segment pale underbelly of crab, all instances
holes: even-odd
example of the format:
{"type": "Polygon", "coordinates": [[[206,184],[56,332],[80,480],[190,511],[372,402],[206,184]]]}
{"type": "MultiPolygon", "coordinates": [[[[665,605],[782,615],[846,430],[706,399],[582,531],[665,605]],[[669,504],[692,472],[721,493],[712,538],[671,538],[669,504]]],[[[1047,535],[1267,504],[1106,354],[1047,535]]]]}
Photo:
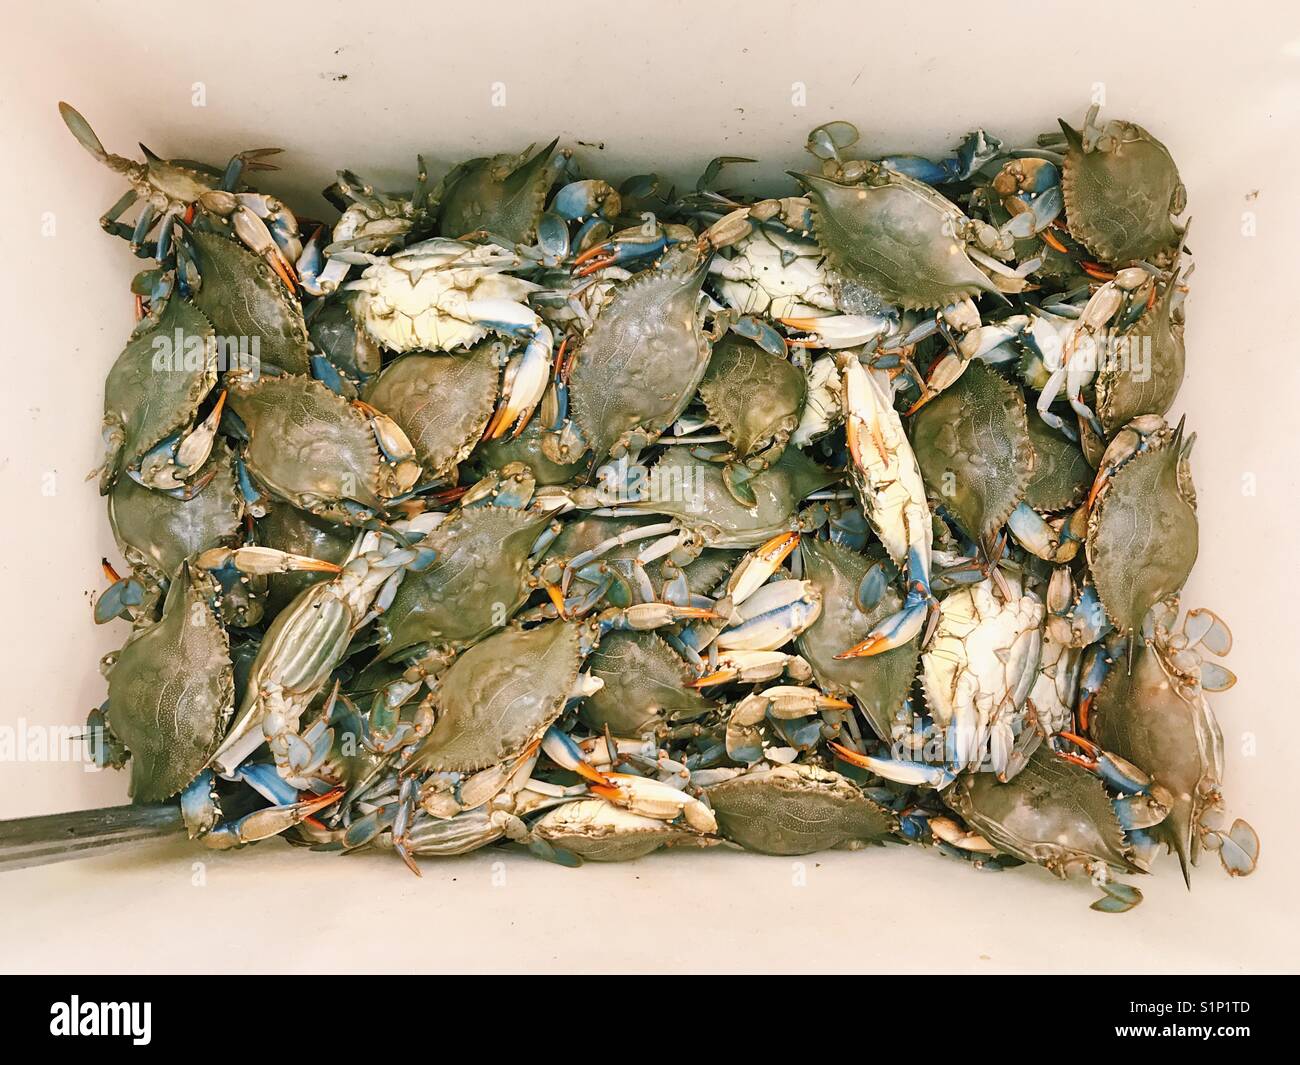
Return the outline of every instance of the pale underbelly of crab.
{"type": "Polygon", "coordinates": [[[471,269],[436,270],[424,272],[413,284],[407,272],[383,265],[367,271],[367,281],[372,281],[372,291],[363,292],[356,305],[356,315],[374,340],[397,353],[415,350],[452,351],[471,346],[484,338],[491,330],[475,307],[489,300],[523,304],[536,285],[506,274],[487,274],[471,269]]]}
{"type": "Polygon", "coordinates": [[[1004,733],[1013,728],[1013,719],[1023,708],[1027,672],[1037,670],[1044,608],[1036,597],[1022,594],[1013,580],[1008,582],[1013,594],[1009,602],[1003,603],[997,597],[989,580],[951,594],[943,603],[940,621],[930,648],[922,655],[922,683],[927,703],[936,723],[945,729],[955,728],[962,738],[958,744],[958,759],[966,764],[983,760],[995,729],[1004,733]]]}

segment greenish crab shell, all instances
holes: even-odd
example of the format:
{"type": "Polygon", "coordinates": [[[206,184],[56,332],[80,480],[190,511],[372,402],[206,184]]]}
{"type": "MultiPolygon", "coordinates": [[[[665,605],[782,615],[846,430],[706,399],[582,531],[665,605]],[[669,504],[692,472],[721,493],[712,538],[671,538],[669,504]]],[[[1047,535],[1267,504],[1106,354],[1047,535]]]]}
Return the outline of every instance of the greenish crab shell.
{"type": "Polygon", "coordinates": [[[797,638],[797,651],[808,663],[819,686],[827,692],[846,691],[854,696],[877,736],[888,742],[892,739],[893,724],[916,677],[920,653],[920,635],[903,645],[878,655],[837,660],[835,656],[860,642],[884,620],[902,607],[902,598],[891,585],[873,609],[864,612],[857,596],[863,579],[870,567],[883,560],[883,555],[869,557],[830,541],[803,538],[800,543],[805,579],[810,581],[821,595],[822,611],[817,620],[797,638]]]}
{"type": "Polygon", "coordinates": [[[178,499],[167,493],[144,488],[129,476],[119,478],[108,497],[108,517],[118,548],[133,570],[143,568],[159,579],[170,579],[189,556],[216,546],[234,546],[240,540],[244,507],[236,480],[231,450],[220,442],[194,479],[198,484],[211,475],[205,486],[190,499],[178,499]]]}
{"type": "Polygon", "coordinates": [[[543,816],[534,826],[534,833],[541,838],[585,860],[611,862],[634,860],[645,856],[664,846],[679,843],[697,846],[707,845],[710,840],[693,831],[675,826],[668,822],[644,816],[616,806],[601,799],[584,799],[557,807],[543,816]]]}
{"type": "Polygon", "coordinates": [[[193,302],[207,316],[221,341],[238,347],[240,354],[262,366],[272,366],[290,374],[307,374],[310,370],[308,334],[300,303],[263,259],[236,241],[211,231],[193,230],[187,238],[200,279],[193,302]]]}
{"type": "Polygon", "coordinates": [[[227,633],[209,605],[217,587],[209,575],[183,564],[169,588],[160,621],[134,634],[119,653],[108,675],[108,723],[114,734],[131,750],[131,797],[138,802],[160,802],[182,791],[204,767],[218,746],[234,704],[234,683],[227,633]]]}
{"type": "Polygon", "coordinates": [[[802,855],[843,845],[880,842],[890,837],[897,828],[897,818],[892,812],[868,798],[857,786],[839,774],[810,765],[793,765],[749,771],[706,788],[706,795],[716,817],[720,835],[746,849],[772,855],[802,855]]]}
{"type": "Polygon", "coordinates": [[[571,463],[556,462],[547,453],[543,445],[546,432],[540,412],[532,418],[518,436],[508,435],[480,443],[473,454],[472,465],[480,477],[492,471],[498,471],[513,462],[521,462],[531,470],[537,485],[544,486],[566,484],[582,477],[587,469],[587,462],[581,458],[571,463]]]}
{"type": "Polygon", "coordinates": [[[735,459],[756,470],[764,469],[785,449],[791,434],[798,425],[807,390],[806,376],[787,359],[768,353],[752,341],[730,333],[714,343],[712,356],[699,388],[700,397],[708,412],[710,420],[727,439],[735,459]]]}
{"type": "Polygon", "coordinates": [[[1183,234],[1170,217],[1182,211],[1185,201],[1185,190],[1172,157],[1164,145],[1135,123],[1111,120],[1105,127],[1106,150],[1096,146],[1087,151],[1079,134],[1062,122],[1068,145],[1061,183],[1069,232],[1103,263],[1120,264],[1136,260],[1151,261],[1175,249],[1183,234]]]}
{"type": "Polygon", "coordinates": [[[1098,861],[1125,872],[1141,872],[1124,840],[1122,828],[1101,781],[1085,769],[1064,760],[1045,745],[1038,748],[1021,771],[1009,783],[999,783],[993,773],[965,773],[941,794],[945,802],[985,839],[1004,852],[1026,861],[1039,863],[1061,878],[1098,861]]]}
{"type": "Polygon", "coordinates": [[[593,731],[602,732],[607,728],[615,736],[637,736],[665,722],[690,720],[701,716],[714,707],[713,703],[687,684],[693,675],[682,659],[656,632],[609,632],[588,659],[588,670],[605,684],[601,689],[584,699],[579,712],[581,718],[593,731]]]}
{"type": "Polygon", "coordinates": [[[365,400],[391,417],[410,439],[423,468],[434,478],[452,477],[458,464],[473,450],[491,416],[498,396],[501,358],[505,345],[498,339],[486,339],[462,354],[439,354],[417,351],[404,355],[386,367],[365,392],[365,400]]]}
{"type": "Polygon", "coordinates": [[[555,140],[529,158],[526,152],[517,156],[508,154],[473,159],[459,165],[446,178],[440,218],[440,232],[446,237],[457,239],[481,229],[516,244],[532,245],[553,177],[547,165],[559,140],[555,140]]]}
{"type": "Polygon", "coordinates": [[[534,740],[539,739],[560,714],[578,676],[582,660],[582,628],[576,623],[553,621],[531,629],[509,628],[488,638],[461,653],[441,677],[435,695],[438,712],[437,722],[409,762],[412,772],[473,772],[497,765],[518,754],[534,740]]]}
{"type": "Polygon", "coordinates": [[[633,436],[643,434],[648,445],[676,420],[694,395],[708,365],[712,347],[703,328],[704,312],[700,297],[710,255],[693,244],[670,249],[658,266],[642,271],[616,287],[609,302],[601,308],[573,361],[569,383],[574,420],[599,463],[611,453],[622,454],[633,436]]]}
{"type": "Polygon", "coordinates": [[[1161,297],[1122,338],[1128,346],[1129,358],[1123,363],[1101,369],[1096,378],[1097,413],[1106,432],[1111,434],[1138,416],[1146,414],[1165,415],[1171,407],[1181,386],[1185,368],[1184,330],[1181,323],[1174,320],[1173,303],[1177,288],[1176,278],[1168,283],[1161,297]]]}
{"type": "Polygon", "coordinates": [[[174,293],[153,317],[143,320],[105,378],[104,423],[109,449],[100,484],[101,494],[106,494],[127,469],[138,468],[146,453],[174,433],[187,429],[217,380],[213,325],[202,311],[174,293]]]}
{"type": "Polygon", "coordinates": [[[1110,670],[1093,703],[1089,726],[1092,737],[1105,749],[1140,766],[1171,793],[1173,799],[1167,818],[1152,831],[1172,845],[1187,877],[1189,864],[1195,864],[1202,848],[1202,837],[1197,830],[1205,813],[1218,805],[1223,753],[1221,732],[1206,699],[1198,692],[1194,699],[1183,696],[1162,663],[1160,651],[1147,639],[1137,645],[1131,664],[1118,660],[1110,670]]]}
{"type": "Polygon", "coordinates": [[[418,644],[454,648],[471,644],[504,625],[529,596],[529,560],[531,547],[552,517],[548,513],[485,505],[457,511],[426,537],[422,544],[436,551],[436,560],[423,570],[406,573],[392,603],[376,623],[382,644],[380,660],[388,659],[418,644]]]}
{"type": "Polygon", "coordinates": [[[1034,457],[1030,476],[1025,488],[1024,502],[1039,513],[1052,514],[1069,508],[1079,503],[1091,485],[1095,473],[1079,446],[1051,428],[1037,416],[1028,418],[1028,434],[1034,457]]]}
{"type": "Polygon", "coordinates": [[[1024,495],[1035,460],[1022,393],[984,363],[973,360],[956,383],[917,412],[912,421],[910,437],[927,488],[950,511],[971,538],[981,542],[998,532],[1024,495]]]}
{"type": "Polygon", "coordinates": [[[776,462],[748,482],[756,501],[750,508],[735,500],[724,483],[723,468],[716,463],[692,454],[688,447],[669,448],[652,470],[655,497],[647,501],[626,503],[626,509],[676,518],[686,527],[699,533],[709,547],[750,549],[794,526],[800,501],[836,480],[836,475],[818,465],[797,448],[787,448],[776,462]]]}
{"type": "Polygon", "coordinates": [[[956,206],[932,189],[888,168],[878,168],[864,184],[848,186],[817,175],[792,173],[806,188],[812,204],[813,232],[832,269],[906,309],[942,307],[982,292],[997,292],[996,287],[969,257],[960,231],[968,220],[956,206]]]}
{"type": "Polygon", "coordinates": [[[1089,519],[1087,558],[1101,603],[1112,622],[1123,634],[1139,630],[1149,609],[1157,603],[1180,592],[1197,558],[1199,537],[1194,492],[1181,433],[1170,433],[1167,438],[1128,460],[1112,477],[1098,498],[1089,519]]]}
{"type": "MultiPolygon", "coordinates": [[[[269,508],[268,513],[256,521],[256,537],[258,545],[343,565],[356,538],[355,531],[325,520],[283,502],[276,502],[269,508]]],[[[268,617],[274,617],[308,586],[332,579],[330,573],[308,571],[268,575],[266,611],[268,617]]]]}
{"type": "Polygon", "coordinates": [[[350,501],[378,511],[384,506],[378,492],[381,456],[369,421],[350,403],[313,378],[263,375],[251,381],[245,375],[228,378],[228,403],[248,431],[245,459],[249,472],[274,494],[300,508],[343,522],[352,518],[343,502],[350,501]]]}

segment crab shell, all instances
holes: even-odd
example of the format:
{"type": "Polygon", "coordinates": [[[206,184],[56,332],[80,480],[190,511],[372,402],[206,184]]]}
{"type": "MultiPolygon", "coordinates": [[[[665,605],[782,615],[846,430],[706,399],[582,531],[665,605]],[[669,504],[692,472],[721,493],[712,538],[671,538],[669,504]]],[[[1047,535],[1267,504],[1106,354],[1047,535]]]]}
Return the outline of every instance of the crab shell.
{"type": "Polygon", "coordinates": [[[1028,434],[1033,453],[1032,469],[1024,491],[1024,502],[1040,513],[1053,514],[1072,507],[1081,501],[1091,484],[1095,473],[1079,446],[1051,428],[1037,416],[1028,419],[1028,434]]]}
{"type": "Polygon", "coordinates": [[[586,860],[610,862],[632,860],[645,856],[664,846],[678,843],[699,846],[715,842],[695,832],[659,819],[647,817],[616,806],[602,799],[584,799],[557,807],[546,814],[533,826],[535,835],[586,860]]]}
{"type": "Polygon", "coordinates": [[[342,522],[352,517],[342,504],[349,500],[376,511],[382,509],[380,453],[369,421],[356,407],[318,381],[305,377],[263,375],[253,382],[242,376],[229,378],[228,404],[249,432],[244,456],[250,473],[272,493],[295,506],[342,522]]]}
{"type": "Polygon", "coordinates": [[[589,671],[605,685],[583,701],[580,710],[581,720],[595,731],[602,732],[607,729],[615,736],[637,736],[667,721],[684,721],[700,717],[714,707],[713,703],[687,684],[693,675],[680,656],[656,632],[614,632],[607,634],[588,660],[589,671]]]}
{"type": "MultiPolygon", "coordinates": [[[[256,540],[259,545],[339,564],[344,563],[356,538],[354,531],[278,501],[256,523],[256,540]]],[[[324,572],[307,571],[273,574],[267,577],[266,617],[272,618],[291,603],[298,594],[311,585],[331,579],[331,575],[324,572]]]]}
{"type": "Polygon", "coordinates": [[[730,444],[736,460],[755,470],[765,469],[785,448],[792,433],[798,425],[806,394],[807,384],[805,374],[788,360],[767,352],[751,341],[729,333],[715,343],[707,370],[700,384],[699,392],[710,419],[730,444]]]}
{"type": "Polygon", "coordinates": [[[706,797],[713,808],[721,836],[747,849],[771,855],[802,855],[839,846],[879,842],[891,836],[897,827],[897,819],[891,811],[867,798],[857,786],[841,775],[812,765],[787,765],[766,769],[753,770],[706,788],[706,797]]]}
{"type": "MultiPolygon", "coordinates": [[[[587,462],[580,457],[571,463],[556,462],[547,453],[543,443],[546,431],[542,415],[538,412],[518,435],[507,435],[481,443],[474,452],[471,465],[480,478],[492,471],[498,471],[513,462],[521,462],[530,469],[537,485],[544,486],[567,484],[579,479],[587,470],[587,462]]],[[[471,449],[475,442],[470,441],[471,449]]]]}
{"type": "Polygon", "coordinates": [[[1146,414],[1164,415],[1171,407],[1181,386],[1185,367],[1184,325],[1174,317],[1173,302],[1177,289],[1176,277],[1166,285],[1164,293],[1121,338],[1130,353],[1128,364],[1101,368],[1096,379],[1097,413],[1107,434],[1111,434],[1138,416],[1146,414]],[[1140,366],[1135,366],[1132,355],[1135,351],[1141,354],[1140,366]]]}
{"type": "Polygon", "coordinates": [[[160,621],[134,634],[113,663],[108,678],[108,722],[114,734],[131,750],[131,797],[138,802],[160,802],[182,791],[206,765],[219,743],[234,706],[234,683],[227,633],[209,605],[217,587],[210,575],[183,564],[169,588],[160,621]]]}
{"type": "Polygon", "coordinates": [[[625,509],[677,518],[684,526],[698,533],[709,547],[749,549],[759,546],[778,533],[791,529],[796,519],[800,501],[834,481],[835,475],[812,461],[799,449],[787,448],[775,463],[747,483],[755,495],[754,507],[747,507],[735,500],[725,485],[722,466],[690,453],[694,449],[675,447],[667,450],[651,471],[657,490],[650,501],[626,503],[625,509]]]}
{"type": "Polygon", "coordinates": [[[936,191],[895,171],[878,167],[863,185],[843,185],[818,175],[792,173],[808,190],[816,239],[833,270],[905,309],[942,307],[982,292],[997,292],[996,287],[970,258],[960,232],[968,220],[957,207],[936,191]]]}
{"type": "Polygon", "coordinates": [[[1104,748],[1142,767],[1174,796],[1169,815],[1155,831],[1177,852],[1185,879],[1189,874],[1189,865],[1197,863],[1203,844],[1198,829],[1206,812],[1219,806],[1223,763],[1222,732],[1204,695],[1179,683],[1160,643],[1146,639],[1135,650],[1131,665],[1117,660],[1094,700],[1089,726],[1092,737],[1104,748]]]}
{"type": "Polygon", "coordinates": [[[100,484],[101,494],[106,494],[127,469],[137,469],[146,453],[170,436],[191,426],[202,403],[217,380],[213,325],[201,311],[174,293],[154,315],[142,321],[106,376],[104,391],[104,429],[109,448],[100,484]]]}
{"type": "Polygon", "coordinates": [[[890,740],[894,723],[915,678],[920,654],[920,635],[902,646],[874,656],[838,659],[834,656],[859,643],[885,619],[901,608],[902,599],[891,584],[873,609],[864,612],[858,600],[858,591],[868,570],[881,559],[866,556],[830,541],[804,538],[799,542],[805,577],[821,595],[822,615],[797,638],[798,653],[808,662],[819,687],[828,692],[847,691],[853,695],[879,738],[890,740]]]}
{"type": "Polygon", "coordinates": [[[929,491],[941,500],[971,538],[983,542],[997,533],[1025,494],[1034,461],[1023,394],[983,362],[973,361],[955,384],[920,410],[912,420],[910,435],[916,458],[929,491]]]}
{"type": "Polygon", "coordinates": [[[1087,147],[1077,131],[1062,122],[1068,145],[1061,184],[1070,233],[1103,263],[1118,264],[1138,260],[1152,261],[1175,249],[1182,232],[1170,218],[1184,209],[1186,194],[1173,160],[1165,146],[1137,124],[1115,120],[1106,124],[1100,144],[1087,147]]]}
{"type": "Polygon", "coordinates": [[[445,237],[458,238],[481,229],[515,244],[528,245],[533,243],[553,176],[547,165],[558,142],[558,138],[529,158],[526,152],[516,156],[508,154],[473,159],[459,165],[446,177],[440,217],[440,230],[445,237]]]}
{"type": "Polygon", "coordinates": [[[506,346],[499,340],[485,340],[465,354],[453,355],[412,352],[390,363],[365,392],[366,401],[390,416],[410,439],[422,466],[434,479],[449,479],[474,448],[490,418],[498,396],[501,360],[506,346]]]}
{"type": "Polygon", "coordinates": [[[217,233],[195,229],[185,238],[201,280],[194,294],[194,304],[207,316],[220,339],[241,345],[240,355],[255,361],[258,366],[268,365],[292,374],[307,374],[310,368],[308,336],[301,305],[264,259],[245,248],[241,243],[217,233]]]}
{"type": "Polygon", "coordinates": [[[108,517],[118,548],[133,569],[145,569],[161,579],[170,579],[188,557],[213,547],[235,545],[241,537],[244,508],[236,480],[231,450],[219,442],[194,481],[204,486],[189,499],[179,499],[167,493],[150,490],[129,477],[119,478],[108,498],[108,517]]]}
{"type": "Polygon", "coordinates": [[[1125,842],[1121,826],[1102,782],[1088,771],[1061,758],[1046,747],[1039,747],[1019,774],[1009,783],[999,783],[991,773],[964,774],[942,794],[945,802],[977,832],[1002,851],[1026,861],[1038,863],[1061,878],[1099,863],[1127,872],[1141,872],[1125,842]]]}
{"type": "Polygon", "coordinates": [[[1089,519],[1087,557],[1099,598],[1109,618],[1124,634],[1138,630],[1151,606],[1180,592],[1198,555],[1199,530],[1186,447],[1180,432],[1170,432],[1146,451],[1136,454],[1115,472],[1097,500],[1089,519]]]}
{"type": "Polygon", "coordinates": [[[529,556],[532,545],[552,518],[548,513],[485,505],[457,511],[421,542],[436,552],[436,559],[424,569],[406,574],[393,600],[376,624],[381,641],[380,660],[386,660],[417,644],[454,648],[471,644],[501,626],[517,611],[529,595],[529,556]]]}
{"type": "Polygon", "coordinates": [[[438,720],[409,763],[412,772],[473,772],[507,762],[540,738],[561,713],[578,676],[582,658],[581,649],[582,629],[577,623],[553,621],[532,629],[510,628],[486,639],[462,653],[440,678],[436,696],[438,720]]]}
{"type": "Polygon", "coordinates": [[[634,436],[642,436],[648,446],[678,418],[693,397],[708,366],[711,348],[703,327],[704,312],[700,294],[710,254],[693,244],[671,249],[657,266],[643,271],[616,287],[610,301],[601,308],[576,355],[570,371],[569,385],[574,419],[597,462],[626,449],[634,436]]]}

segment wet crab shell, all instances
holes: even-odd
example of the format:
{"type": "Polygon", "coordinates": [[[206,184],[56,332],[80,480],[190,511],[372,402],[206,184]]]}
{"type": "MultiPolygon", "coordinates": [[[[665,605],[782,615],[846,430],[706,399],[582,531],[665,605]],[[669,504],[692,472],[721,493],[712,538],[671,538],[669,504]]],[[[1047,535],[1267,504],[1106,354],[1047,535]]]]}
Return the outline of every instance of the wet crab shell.
{"type": "Polygon", "coordinates": [[[676,447],[667,450],[650,472],[657,486],[654,500],[624,504],[626,509],[678,518],[684,526],[699,533],[707,545],[720,548],[753,548],[794,525],[801,499],[833,482],[837,476],[812,461],[799,449],[787,448],[774,464],[747,483],[755,495],[755,506],[747,507],[735,500],[725,485],[722,466],[691,453],[692,449],[676,447]]]}
{"type": "Polygon", "coordinates": [[[822,609],[820,617],[797,638],[798,653],[809,663],[816,681],[825,692],[849,691],[857,700],[876,735],[887,741],[891,738],[893,726],[917,674],[920,651],[920,636],[899,647],[874,656],[838,659],[834,656],[859,643],[885,619],[901,608],[902,599],[891,585],[871,611],[863,611],[858,598],[859,588],[869,568],[883,560],[879,556],[868,557],[833,542],[805,538],[799,543],[805,575],[821,595],[822,609]]]}
{"type": "Polygon", "coordinates": [[[424,469],[435,479],[452,478],[458,464],[470,454],[491,417],[499,392],[500,361],[505,345],[497,340],[485,340],[466,353],[455,355],[412,352],[389,364],[365,392],[365,400],[391,417],[408,436],[424,469]]]}
{"type": "Polygon", "coordinates": [[[1069,232],[1103,263],[1119,264],[1137,260],[1153,260],[1175,248],[1182,234],[1170,217],[1182,211],[1186,193],[1167,148],[1141,127],[1129,122],[1113,121],[1106,125],[1107,148],[1096,147],[1086,151],[1080,134],[1062,122],[1068,145],[1061,183],[1069,232]]]}
{"type": "MultiPolygon", "coordinates": [[[[256,523],[256,541],[260,545],[341,565],[345,561],[356,538],[355,531],[328,521],[283,502],[277,502],[256,523]]],[[[296,596],[309,586],[332,578],[329,573],[308,571],[268,575],[267,582],[266,616],[271,619],[291,603],[296,596]]]]}
{"type": "Polygon", "coordinates": [[[939,193],[894,171],[880,169],[867,184],[848,186],[811,174],[792,174],[808,189],[816,238],[832,269],[905,309],[942,307],[978,293],[998,291],[991,281],[970,259],[963,239],[955,234],[967,221],[959,209],[939,193]]]}
{"type": "Polygon", "coordinates": [[[858,787],[837,773],[809,765],[790,765],[751,771],[707,788],[705,794],[715,814],[720,835],[748,850],[774,855],[803,855],[843,845],[879,842],[889,838],[897,828],[897,818],[891,811],[867,798],[858,787]]]}
{"type": "Polygon", "coordinates": [[[534,825],[534,835],[585,860],[610,862],[634,860],[671,844],[707,845],[706,838],[693,831],[618,807],[601,799],[584,799],[557,807],[546,814],[534,825]]]}
{"type": "Polygon", "coordinates": [[[189,427],[217,379],[213,325],[200,310],[174,293],[153,317],[144,320],[112,366],[104,383],[104,425],[112,440],[100,484],[101,494],[106,494],[125,470],[138,468],[146,453],[170,436],[189,427]],[[160,361],[160,353],[169,353],[169,358],[160,361]]]}
{"type": "Polygon", "coordinates": [[[711,421],[727,440],[736,459],[756,470],[764,469],[783,451],[799,421],[807,390],[806,376],[788,360],[767,352],[751,341],[731,333],[715,342],[707,370],[700,384],[699,393],[711,421]]]}
{"type": "Polygon", "coordinates": [[[250,473],[276,496],[298,507],[342,521],[352,517],[342,504],[347,500],[375,510],[382,509],[383,502],[378,493],[380,478],[380,452],[368,420],[350,402],[309,377],[262,375],[254,382],[241,377],[231,380],[228,395],[229,408],[241,419],[249,436],[244,455],[250,473]]]}
{"type": "Polygon", "coordinates": [[[481,443],[473,453],[471,463],[478,476],[483,476],[492,471],[498,471],[513,462],[521,462],[530,469],[537,485],[544,486],[566,484],[583,477],[589,464],[580,457],[572,463],[557,463],[547,454],[544,444],[546,430],[540,413],[535,415],[518,435],[503,436],[481,443]]]}
{"type": "Polygon", "coordinates": [[[576,624],[556,621],[531,629],[511,628],[490,637],[463,652],[440,678],[436,697],[438,720],[409,763],[412,772],[473,772],[499,764],[523,751],[533,741],[539,739],[562,711],[577,678],[581,663],[581,627],[576,624]]]}
{"type": "Polygon", "coordinates": [[[194,295],[194,304],[207,315],[219,337],[240,347],[240,355],[260,366],[271,366],[292,374],[307,374],[310,369],[308,335],[300,303],[265,261],[234,240],[213,232],[194,230],[186,238],[201,280],[194,295]]]}
{"type": "Polygon", "coordinates": [[[130,477],[119,478],[108,498],[109,522],[120,551],[132,567],[145,567],[161,578],[171,578],[186,559],[211,547],[235,545],[240,540],[244,508],[234,472],[234,455],[224,443],[218,443],[208,460],[194,478],[196,484],[205,484],[192,498],[182,499],[143,487],[130,477]]]}
{"type": "Polygon", "coordinates": [[[1139,629],[1149,609],[1158,602],[1180,592],[1198,555],[1199,529],[1195,508],[1195,498],[1180,432],[1149,450],[1135,455],[1114,474],[1098,498],[1089,519],[1087,557],[1099,598],[1108,616],[1120,631],[1128,633],[1139,629]]]}
{"type": "Polygon", "coordinates": [[[950,511],[971,538],[982,542],[998,532],[1025,494],[1034,461],[1024,400],[1019,390],[982,362],[974,361],[966,369],[958,381],[914,415],[909,436],[928,490],[950,511]]]}
{"type": "Polygon", "coordinates": [[[161,621],[135,634],[117,656],[108,675],[108,725],[131,752],[131,797],[138,802],[162,801],[182,791],[206,765],[218,745],[234,705],[234,684],[227,633],[208,604],[217,587],[209,575],[183,565],[169,589],[161,621]]]}
{"type": "Polygon", "coordinates": [[[529,158],[527,152],[514,156],[507,154],[470,160],[458,165],[444,180],[445,189],[440,216],[440,232],[448,238],[457,239],[481,229],[516,244],[527,245],[533,243],[553,177],[548,164],[558,142],[558,138],[529,158]]]}
{"type": "Polygon", "coordinates": [[[665,722],[690,720],[706,713],[716,705],[686,684],[693,678],[683,659],[655,632],[610,632],[588,659],[588,670],[605,685],[584,700],[579,711],[582,722],[599,733],[608,728],[615,736],[637,736],[665,722]]]}
{"type": "Polygon", "coordinates": [[[1117,660],[1095,698],[1089,724],[1091,735],[1104,749],[1139,765],[1174,796],[1168,817],[1154,830],[1158,837],[1166,840],[1178,855],[1185,878],[1201,853],[1202,839],[1198,829],[1206,812],[1219,806],[1223,756],[1221,731],[1205,697],[1199,692],[1182,694],[1162,661],[1160,650],[1144,640],[1135,650],[1131,664],[1117,660]]]}
{"type": "Polygon", "coordinates": [[[991,773],[965,774],[941,794],[945,802],[975,830],[1000,850],[1026,861],[1039,863],[1063,879],[1076,869],[1098,862],[1125,872],[1143,871],[1133,860],[1103,783],[1087,770],[1066,761],[1044,746],[1037,750],[1014,780],[1000,784],[991,773]]]}
{"type": "Polygon", "coordinates": [[[603,461],[612,451],[627,444],[633,433],[641,433],[650,444],[677,419],[694,395],[710,361],[711,346],[704,332],[700,293],[709,256],[693,248],[671,250],[660,265],[643,271],[616,287],[611,299],[600,311],[575,356],[570,372],[569,387],[574,419],[597,461],[603,461]]]}
{"type": "Polygon", "coordinates": [[[478,506],[456,512],[423,540],[421,546],[431,548],[438,557],[425,569],[406,573],[394,599],[376,624],[382,642],[381,659],[388,659],[417,644],[451,647],[468,645],[505,624],[529,596],[529,550],[551,519],[549,514],[495,506],[478,506]]]}
{"type": "Polygon", "coordinates": [[[1121,338],[1130,356],[1127,363],[1101,369],[1096,378],[1097,413],[1106,432],[1111,434],[1138,416],[1146,414],[1164,415],[1171,408],[1181,386],[1185,368],[1184,326],[1174,318],[1173,303],[1177,288],[1176,279],[1167,284],[1163,294],[1121,338]],[[1140,364],[1132,358],[1134,352],[1141,354],[1140,364]]]}
{"type": "Polygon", "coordinates": [[[1024,502],[1040,513],[1052,514],[1069,508],[1080,502],[1090,486],[1095,473],[1078,445],[1052,429],[1038,417],[1030,417],[1028,421],[1028,433],[1033,453],[1032,469],[1024,492],[1024,502]]]}

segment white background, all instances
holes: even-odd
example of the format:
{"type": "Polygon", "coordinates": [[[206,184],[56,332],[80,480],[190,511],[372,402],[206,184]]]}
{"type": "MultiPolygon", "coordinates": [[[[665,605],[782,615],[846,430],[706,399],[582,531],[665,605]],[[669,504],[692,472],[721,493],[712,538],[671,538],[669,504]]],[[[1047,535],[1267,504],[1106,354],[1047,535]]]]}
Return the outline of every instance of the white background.
{"type": "MultiPolygon", "coordinates": [[[[4,689],[0,724],[79,724],[104,693],[96,662],[127,635],[124,624],[95,629],[89,613],[102,555],[116,556],[100,498],[83,476],[100,462],[101,381],[132,325],[128,280],[139,264],[95,222],[124,189],[66,133],[54,104],[66,98],[84,113],[111,152],[134,156],[140,139],[163,156],[196,156],[219,164],[240,148],[283,145],[285,171],[261,183],[310,215],[325,210],[317,192],[345,165],[390,188],[407,188],[419,150],[437,171],[460,158],[549,140],[605,142],[581,154],[596,172],[617,176],[657,169],[690,182],[715,153],[756,156],[776,189],[784,168],[802,165],[806,130],[835,116],[862,128],[864,154],[942,151],[979,124],[1012,143],[1081,116],[1098,81],[1105,84],[1109,115],[1138,119],[1171,147],[1188,188],[1196,268],[1188,308],[1188,371],[1178,405],[1199,437],[1194,456],[1203,548],[1185,602],[1217,609],[1233,626],[1238,687],[1213,701],[1226,737],[1228,806],[1253,821],[1264,841],[1260,871],[1247,881],[1229,881],[1211,854],[1188,894],[1171,859],[1141,884],[1148,901],[1126,917],[1092,914],[1088,885],[1058,885],[1037,869],[987,875],[916,849],[818,855],[797,863],[729,853],[662,853],[632,865],[568,871],[500,852],[426,864],[422,881],[382,854],[332,858],[271,843],[218,857],[181,848],[0,875],[0,966],[23,969],[578,968],[704,970],[1295,970],[1295,913],[1297,505],[1297,166],[1300,161],[1300,22],[1291,3],[1065,5],[788,3],[275,4],[229,1],[197,11],[122,3],[25,5],[8,13],[0,73],[3,371],[0,377],[0,579],[4,689]],[[494,82],[504,83],[506,107],[490,106],[494,82]],[[793,83],[805,83],[807,106],[792,106],[793,83]],[[191,106],[195,82],[206,85],[206,107],[191,106]],[[1257,235],[1243,236],[1243,213],[1253,212],[1257,235]]],[[[87,773],[78,764],[0,764],[0,818],[124,802],[125,775],[87,773]]]]}

